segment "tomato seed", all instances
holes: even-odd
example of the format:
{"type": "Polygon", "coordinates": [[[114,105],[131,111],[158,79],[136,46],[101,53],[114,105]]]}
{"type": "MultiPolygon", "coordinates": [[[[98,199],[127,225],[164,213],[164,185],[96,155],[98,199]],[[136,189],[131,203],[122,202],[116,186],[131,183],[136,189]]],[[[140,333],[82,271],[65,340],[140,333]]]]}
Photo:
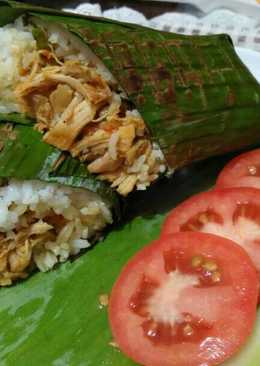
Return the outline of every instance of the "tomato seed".
{"type": "Polygon", "coordinates": [[[192,258],[192,267],[196,268],[202,265],[203,261],[203,257],[199,256],[196,256],[192,258]]]}
{"type": "Polygon", "coordinates": [[[189,224],[188,226],[188,230],[191,231],[196,231],[199,229],[193,224],[189,224]]]}
{"type": "Polygon", "coordinates": [[[193,329],[190,324],[186,324],[183,329],[183,332],[185,336],[191,336],[193,333],[194,332],[193,329]]]}
{"type": "Polygon", "coordinates": [[[212,273],[212,281],[215,283],[220,282],[221,278],[221,276],[220,272],[216,271],[212,273]]]}
{"type": "Polygon", "coordinates": [[[210,209],[207,210],[199,213],[188,220],[187,222],[180,226],[180,231],[201,231],[203,227],[204,226],[210,222],[221,224],[223,224],[223,219],[219,214],[214,211],[210,209]]]}
{"type": "Polygon", "coordinates": [[[199,222],[203,224],[203,225],[207,224],[208,220],[209,221],[208,217],[207,212],[203,213],[199,216],[199,222]]]}
{"type": "Polygon", "coordinates": [[[248,166],[248,168],[249,174],[255,176],[257,174],[257,170],[256,166],[248,166]]]}
{"type": "Polygon", "coordinates": [[[205,262],[202,266],[202,268],[208,271],[212,272],[217,270],[218,268],[217,264],[213,261],[209,260],[205,262]]]}
{"type": "Polygon", "coordinates": [[[166,273],[169,273],[175,270],[176,268],[176,253],[171,250],[168,250],[163,252],[164,264],[164,268],[166,273]]]}
{"type": "Polygon", "coordinates": [[[148,319],[142,323],[142,327],[144,332],[144,334],[151,342],[156,343],[160,342],[161,340],[161,335],[159,329],[159,324],[152,319],[148,319]]]}
{"type": "Polygon", "coordinates": [[[190,314],[186,314],[184,318],[185,322],[188,322],[186,323],[191,322],[192,322],[192,316],[190,314]]]}

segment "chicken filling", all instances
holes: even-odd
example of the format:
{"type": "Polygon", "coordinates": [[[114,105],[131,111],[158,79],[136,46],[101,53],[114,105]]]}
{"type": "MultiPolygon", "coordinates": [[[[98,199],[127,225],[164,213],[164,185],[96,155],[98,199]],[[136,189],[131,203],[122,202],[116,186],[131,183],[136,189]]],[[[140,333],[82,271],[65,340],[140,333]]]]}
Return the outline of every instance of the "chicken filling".
{"type": "Polygon", "coordinates": [[[21,111],[36,119],[36,128],[43,133],[43,138],[45,142],[69,153],[84,162],[91,173],[97,174],[100,179],[108,181],[121,195],[125,196],[135,189],[145,189],[165,171],[165,164],[163,156],[159,148],[150,141],[144,121],[136,110],[131,109],[129,103],[114,81],[107,80],[94,63],[83,58],[72,57],[61,51],[56,39],[46,34],[48,45],[36,51],[32,62],[21,70],[23,77],[21,82],[17,85],[15,92],[21,111]]]}
{"type": "Polygon", "coordinates": [[[70,256],[78,254],[82,249],[90,246],[93,239],[95,239],[106,225],[112,222],[112,214],[108,205],[96,194],[85,190],[36,181],[27,181],[23,182],[12,180],[9,184],[0,188],[0,286],[11,285],[15,280],[26,278],[33,270],[38,269],[44,272],[50,270],[56,263],[66,261],[70,256]]]}

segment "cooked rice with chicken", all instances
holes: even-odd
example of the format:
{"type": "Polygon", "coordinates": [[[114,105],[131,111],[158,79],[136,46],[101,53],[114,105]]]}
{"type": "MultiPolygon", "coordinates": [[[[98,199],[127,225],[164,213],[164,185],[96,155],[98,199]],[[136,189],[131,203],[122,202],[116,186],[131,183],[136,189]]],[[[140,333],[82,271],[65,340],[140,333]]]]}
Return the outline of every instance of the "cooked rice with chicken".
{"type": "Polygon", "coordinates": [[[10,285],[15,280],[25,278],[36,268],[42,271],[49,271],[56,263],[66,261],[70,256],[78,254],[82,249],[90,246],[91,239],[99,234],[106,225],[112,222],[112,216],[110,208],[97,194],[81,189],[67,187],[56,184],[46,183],[38,181],[29,181],[21,182],[11,179],[8,184],[0,188],[0,286],[10,285]]]}
{"type": "Polygon", "coordinates": [[[36,128],[42,132],[44,141],[62,150],[67,151],[74,157],[85,163],[89,171],[96,174],[101,179],[109,182],[121,195],[125,196],[135,189],[144,190],[165,171],[165,161],[159,148],[149,140],[148,132],[143,120],[137,111],[132,109],[129,103],[113,78],[101,63],[81,41],[64,30],[54,25],[37,24],[35,29],[30,26],[24,27],[20,18],[15,24],[0,28],[0,47],[6,51],[0,57],[0,112],[23,112],[36,119],[36,128]],[[40,36],[41,42],[33,37],[36,29],[40,36]]]}

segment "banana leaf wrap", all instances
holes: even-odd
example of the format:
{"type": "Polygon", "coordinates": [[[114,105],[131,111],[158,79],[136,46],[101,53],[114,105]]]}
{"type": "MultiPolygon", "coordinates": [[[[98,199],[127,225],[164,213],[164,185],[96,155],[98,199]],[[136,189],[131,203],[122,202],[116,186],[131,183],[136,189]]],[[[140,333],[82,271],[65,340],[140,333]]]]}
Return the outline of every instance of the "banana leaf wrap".
{"type": "Polygon", "coordinates": [[[115,219],[120,218],[120,204],[118,195],[105,183],[99,180],[87,171],[86,167],[76,159],[48,144],[42,141],[41,134],[30,125],[16,124],[0,122],[0,178],[14,178],[23,180],[28,179],[36,179],[47,182],[59,183],[65,185],[78,188],[84,188],[99,194],[113,208],[115,219]]]}
{"type": "MultiPolygon", "coordinates": [[[[238,57],[228,35],[186,36],[159,31],[136,25],[98,18],[76,15],[10,1],[0,1],[0,25],[4,25],[12,21],[18,16],[25,13],[50,22],[58,23],[82,39],[103,62],[115,77],[140,112],[150,132],[151,139],[159,144],[171,168],[179,168],[191,162],[258,143],[260,138],[260,86],[238,57]]],[[[1,119],[9,120],[19,123],[31,123],[30,119],[26,119],[11,113],[10,118],[4,114],[1,119]]]]}

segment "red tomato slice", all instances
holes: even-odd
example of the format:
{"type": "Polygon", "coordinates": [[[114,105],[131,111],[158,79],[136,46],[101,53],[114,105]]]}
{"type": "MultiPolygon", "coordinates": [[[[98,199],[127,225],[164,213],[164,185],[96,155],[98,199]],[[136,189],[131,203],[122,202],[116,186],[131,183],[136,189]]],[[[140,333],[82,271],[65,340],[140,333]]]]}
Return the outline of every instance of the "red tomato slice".
{"type": "Polygon", "coordinates": [[[165,236],[142,250],[133,258],[126,265],[113,288],[109,304],[109,317],[113,335],[121,350],[136,362],[146,366],[184,366],[218,365],[235,353],[240,348],[252,331],[256,313],[257,291],[257,283],[256,272],[251,260],[242,248],[230,240],[209,234],[187,232],[165,236]]]}
{"type": "Polygon", "coordinates": [[[252,151],[242,154],[230,161],[224,168],[221,172],[217,180],[217,187],[252,187],[260,189],[260,148],[252,151]]]}
{"type": "Polygon", "coordinates": [[[234,188],[218,189],[211,191],[201,193],[188,199],[172,210],[166,219],[162,229],[162,235],[168,234],[180,231],[198,231],[218,235],[232,240],[242,246],[247,252],[255,265],[260,280],[260,190],[252,188],[247,188],[234,188]]]}

